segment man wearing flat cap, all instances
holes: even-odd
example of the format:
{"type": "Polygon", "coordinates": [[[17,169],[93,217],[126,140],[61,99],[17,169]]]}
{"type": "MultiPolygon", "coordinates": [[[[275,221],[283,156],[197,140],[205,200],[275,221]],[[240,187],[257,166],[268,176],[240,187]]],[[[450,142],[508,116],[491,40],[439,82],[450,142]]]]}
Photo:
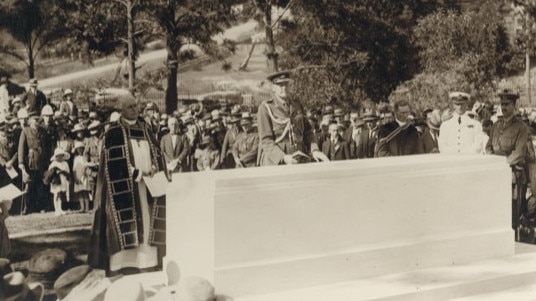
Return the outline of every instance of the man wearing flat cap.
{"type": "Polygon", "coordinates": [[[260,144],[259,159],[259,165],[263,166],[283,164],[293,164],[310,161],[309,153],[314,160],[324,161],[330,161],[319,149],[317,144],[314,140],[309,122],[307,120],[301,105],[296,102],[291,100],[288,94],[288,87],[291,80],[291,74],[287,71],[271,74],[267,79],[271,82],[274,97],[272,99],[265,101],[259,106],[258,115],[258,129],[260,144]]]}
{"type": "Polygon", "coordinates": [[[519,99],[519,95],[508,90],[499,91],[500,107],[504,118],[497,121],[492,127],[486,149],[486,153],[505,156],[509,165],[513,168],[513,180],[518,188],[513,195],[512,225],[515,230],[519,222],[519,219],[526,209],[522,203],[525,195],[527,179],[525,170],[527,165],[527,147],[529,136],[529,130],[528,126],[515,116],[515,111],[517,99],[519,99]]]}
{"type": "Polygon", "coordinates": [[[439,152],[446,154],[458,154],[462,153],[467,154],[483,154],[482,146],[483,134],[481,124],[467,115],[468,105],[470,98],[469,94],[462,92],[453,92],[449,94],[449,98],[452,104],[453,108],[452,118],[442,123],[440,127],[438,142],[439,152]]]}

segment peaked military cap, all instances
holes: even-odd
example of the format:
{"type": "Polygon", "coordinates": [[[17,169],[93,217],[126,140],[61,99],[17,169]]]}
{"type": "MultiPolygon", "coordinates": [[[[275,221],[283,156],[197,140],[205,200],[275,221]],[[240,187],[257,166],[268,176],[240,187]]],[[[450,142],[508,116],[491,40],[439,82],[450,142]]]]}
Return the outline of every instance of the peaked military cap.
{"type": "Polygon", "coordinates": [[[470,94],[463,92],[452,92],[449,94],[449,98],[453,103],[460,104],[467,103],[471,97],[470,94]]]}
{"type": "Polygon", "coordinates": [[[503,89],[499,91],[498,95],[501,101],[510,101],[514,103],[516,103],[517,99],[520,97],[518,93],[514,93],[512,90],[508,89],[503,89]]]}
{"type": "Polygon", "coordinates": [[[270,75],[267,78],[271,83],[276,84],[282,84],[287,83],[291,81],[291,75],[290,71],[280,71],[282,72],[277,72],[270,75]]]}

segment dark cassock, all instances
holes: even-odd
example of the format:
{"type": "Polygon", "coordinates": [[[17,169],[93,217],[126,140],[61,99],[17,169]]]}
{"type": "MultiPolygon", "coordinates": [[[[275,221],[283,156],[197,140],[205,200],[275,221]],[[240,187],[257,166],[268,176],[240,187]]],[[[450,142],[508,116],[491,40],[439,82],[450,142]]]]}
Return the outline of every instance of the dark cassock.
{"type": "Polygon", "coordinates": [[[104,135],[100,157],[100,164],[97,179],[97,185],[94,202],[96,207],[88,257],[88,264],[94,268],[105,269],[107,275],[124,274],[162,270],[162,260],[166,252],[166,197],[153,197],[148,190],[141,175],[164,171],[168,179],[165,160],[158,143],[150,127],[143,119],[131,120],[122,118],[116,122],[112,123],[104,135]]]}

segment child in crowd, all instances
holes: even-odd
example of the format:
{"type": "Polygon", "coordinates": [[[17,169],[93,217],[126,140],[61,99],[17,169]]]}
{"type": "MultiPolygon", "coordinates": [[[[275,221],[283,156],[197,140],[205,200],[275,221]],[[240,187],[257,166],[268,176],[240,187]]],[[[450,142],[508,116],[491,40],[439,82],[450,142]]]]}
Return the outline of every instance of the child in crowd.
{"type": "Polygon", "coordinates": [[[89,206],[90,194],[91,188],[89,178],[91,171],[85,158],[84,153],[85,146],[83,142],[77,141],[74,146],[75,156],[73,164],[74,190],[75,198],[79,201],[80,205],[80,211],[85,212],[89,211],[89,206]]]}
{"type": "Polygon", "coordinates": [[[60,148],[56,148],[53,155],[51,159],[51,163],[49,167],[49,171],[53,171],[55,174],[50,183],[50,191],[53,195],[55,214],[58,216],[66,213],[62,209],[62,202],[68,202],[70,198],[69,191],[70,179],[70,169],[67,161],[69,158],[71,156],[60,148]]]}

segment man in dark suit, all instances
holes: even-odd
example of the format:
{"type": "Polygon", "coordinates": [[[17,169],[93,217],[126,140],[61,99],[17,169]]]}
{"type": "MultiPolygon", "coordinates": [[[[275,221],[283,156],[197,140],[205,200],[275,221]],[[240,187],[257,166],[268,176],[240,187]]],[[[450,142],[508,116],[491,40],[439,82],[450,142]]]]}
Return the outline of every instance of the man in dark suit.
{"type": "Polygon", "coordinates": [[[411,113],[411,109],[407,100],[403,99],[398,101],[394,105],[394,110],[395,120],[380,127],[378,134],[377,151],[377,157],[396,156],[419,154],[423,153],[423,147],[419,132],[408,117],[411,113]]]}
{"type": "Polygon", "coordinates": [[[359,137],[360,140],[356,152],[357,158],[374,158],[374,152],[378,135],[377,119],[378,121],[379,117],[372,111],[369,112],[365,113],[362,117],[363,121],[367,124],[363,128],[359,137]]]}
{"type": "Polygon", "coordinates": [[[358,112],[351,112],[350,115],[350,119],[351,125],[346,130],[343,136],[344,140],[349,144],[350,159],[354,159],[358,158],[357,151],[361,139],[360,138],[361,132],[363,131],[365,123],[359,116],[358,112]]]}
{"type": "Polygon", "coordinates": [[[168,119],[168,125],[170,132],[162,137],[160,142],[160,146],[162,150],[165,155],[167,165],[169,170],[174,173],[177,172],[181,172],[187,168],[187,158],[189,151],[189,145],[188,138],[184,135],[180,133],[179,128],[179,121],[173,117],[168,119]]]}
{"type": "Polygon", "coordinates": [[[350,154],[348,144],[339,134],[339,130],[341,130],[342,125],[338,125],[333,123],[329,125],[329,131],[330,137],[323,143],[322,148],[323,153],[332,161],[346,160],[350,159],[350,154]]]}
{"type": "Polygon", "coordinates": [[[40,113],[42,109],[47,103],[47,99],[43,92],[37,89],[38,85],[37,79],[30,79],[29,84],[30,87],[28,92],[24,96],[22,101],[27,107],[28,112],[33,113],[41,114],[40,113]]]}

